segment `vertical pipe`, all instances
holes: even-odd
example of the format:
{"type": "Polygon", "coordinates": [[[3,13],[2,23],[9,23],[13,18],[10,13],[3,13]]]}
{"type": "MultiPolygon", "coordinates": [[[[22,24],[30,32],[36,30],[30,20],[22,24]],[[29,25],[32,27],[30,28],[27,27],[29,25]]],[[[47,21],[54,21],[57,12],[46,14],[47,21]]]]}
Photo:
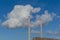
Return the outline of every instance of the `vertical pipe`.
{"type": "Polygon", "coordinates": [[[40,19],[40,34],[41,40],[42,40],[42,19],[40,19]]]}
{"type": "Polygon", "coordinates": [[[30,16],[28,16],[28,40],[30,40],[30,16]]]}

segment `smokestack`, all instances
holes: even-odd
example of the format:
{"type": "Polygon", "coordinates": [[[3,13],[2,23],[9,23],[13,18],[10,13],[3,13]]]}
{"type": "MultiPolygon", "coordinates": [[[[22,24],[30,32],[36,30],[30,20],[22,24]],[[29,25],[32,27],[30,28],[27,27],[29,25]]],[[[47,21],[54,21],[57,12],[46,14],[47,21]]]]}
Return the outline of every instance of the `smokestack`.
{"type": "Polygon", "coordinates": [[[42,40],[42,19],[40,19],[40,34],[41,40],[42,40]]]}
{"type": "Polygon", "coordinates": [[[30,16],[28,16],[28,40],[30,40],[30,16]]]}

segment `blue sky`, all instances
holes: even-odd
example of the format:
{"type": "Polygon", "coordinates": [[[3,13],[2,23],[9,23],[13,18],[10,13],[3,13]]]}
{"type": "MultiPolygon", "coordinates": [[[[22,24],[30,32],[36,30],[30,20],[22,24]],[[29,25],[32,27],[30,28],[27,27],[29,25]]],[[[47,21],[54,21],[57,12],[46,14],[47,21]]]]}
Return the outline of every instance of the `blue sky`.
{"type": "MultiPolygon", "coordinates": [[[[49,13],[53,12],[58,16],[60,16],[60,4],[60,0],[0,0],[0,17],[1,23],[5,21],[6,20],[8,20],[4,17],[6,16],[7,18],[7,14],[10,12],[11,12],[15,5],[24,5],[29,4],[33,6],[34,7],[40,7],[41,9],[41,11],[37,13],[40,15],[43,14],[45,10],[48,10],[49,13]]],[[[26,27],[20,27],[22,28],[18,27],[20,28],[9,29],[5,26],[1,26],[0,24],[0,40],[29,40],[27,39],[28,37],[27,33],[28,35],[27,31],[28,33],[28,28],[26,27]]],[[[43,37],[52,38],[60,38],[60,36],[54,35],[49,35],[44,33],[45,32],[50,30],[54,32],[60,32],[59,23],[60,25],[60,17],[59,18],[55,17],[55,19],[51,22],[48,23],[48,25],[43,25],[43,33],[43,37]]],[[[31,32],[31,40],[34,38],[32,37],[39,37],[41,35],[39,34],[32,34],[31,32]]],[[[39,31],[41,29],[38,27],[34,27],[36,28],[31,28],[31,31],[33,29],[39,31]]],[[[37,14],[33,15],[34,16],[37,14]]]]}

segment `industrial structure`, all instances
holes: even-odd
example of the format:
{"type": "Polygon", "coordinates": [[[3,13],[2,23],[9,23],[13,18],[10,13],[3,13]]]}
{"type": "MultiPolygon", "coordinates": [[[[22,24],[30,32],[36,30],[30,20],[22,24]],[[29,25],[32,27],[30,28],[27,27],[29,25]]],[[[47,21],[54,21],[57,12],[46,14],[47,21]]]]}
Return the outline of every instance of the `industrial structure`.
{"type": "Polygon", "coordinates": [[[28,16],[28,40],[30,40],[30,16],[28,16]]]}
{"type": "Polygon", "coordinates": [[[42,19],[40,19],[40,34],[41,40],[42,40],[42,19]]]}
{"type": "Polygon", "coordinates": [[[33,40],[42,40],[40,39],[45,40],[60,40],[60,39],[56,39],[50,38],[43,38],[35,37],[37,38],[33,38],[33,40]]]}
{"type": "MultiPolygon", "coordinates": [[[[41,18],[40,20],[40,34],[39,32],[40,36],[41,37],[36,37],[32,39],[35,40],[60,40],[60,39],[56,39],[50,38],[42,38],[42,25],[43,23],[41,18]]],[[[30,16],[28,16],[28,40],[30,40],[30,16]]]]}

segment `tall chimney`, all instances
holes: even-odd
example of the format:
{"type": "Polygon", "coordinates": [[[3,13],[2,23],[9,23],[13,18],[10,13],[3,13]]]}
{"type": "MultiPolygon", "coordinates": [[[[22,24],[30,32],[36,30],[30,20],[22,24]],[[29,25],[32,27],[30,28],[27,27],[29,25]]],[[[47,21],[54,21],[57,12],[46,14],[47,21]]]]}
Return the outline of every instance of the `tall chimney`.
{"type": "Polygon", "coordinates": [[[40,34],[41,40],[42,40],[42,19],[40,19],[40,34]]]}
{"type": "Polygon", "coordinates": [[[30,16],[28,16],[28,40],[30,40],[30,16]]]}

